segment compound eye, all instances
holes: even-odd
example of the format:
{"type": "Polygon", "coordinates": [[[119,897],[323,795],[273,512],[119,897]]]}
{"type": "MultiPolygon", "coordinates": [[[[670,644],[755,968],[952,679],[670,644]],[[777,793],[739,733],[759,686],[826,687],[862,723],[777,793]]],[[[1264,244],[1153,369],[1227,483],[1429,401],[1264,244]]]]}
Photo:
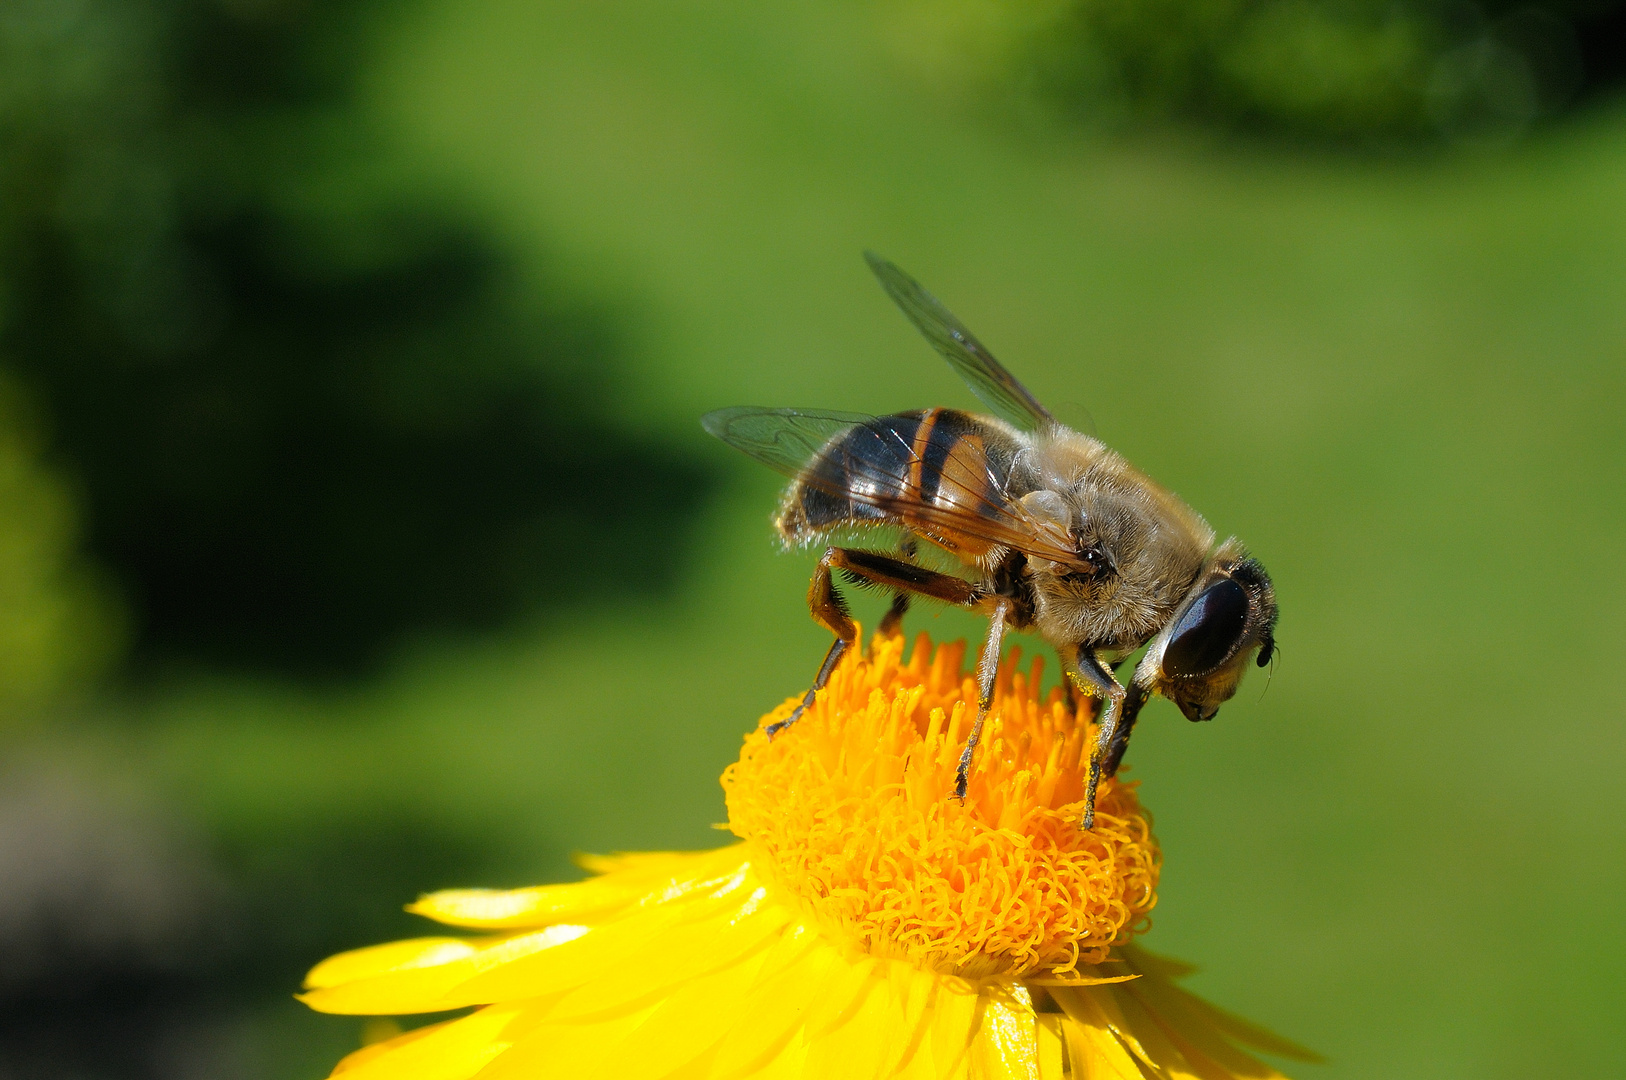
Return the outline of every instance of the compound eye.
{"type": "Polygon", "coordinates": [[[1244,632],[1249,609],[1249,598],[1244,589],[1233,580],[1223,579],[1206,589],[1179,620],[1163,653],[1162,665],[1165,674],[1172,677],[1203,675],[1215,669],[1233,653],[1244,632]]]}

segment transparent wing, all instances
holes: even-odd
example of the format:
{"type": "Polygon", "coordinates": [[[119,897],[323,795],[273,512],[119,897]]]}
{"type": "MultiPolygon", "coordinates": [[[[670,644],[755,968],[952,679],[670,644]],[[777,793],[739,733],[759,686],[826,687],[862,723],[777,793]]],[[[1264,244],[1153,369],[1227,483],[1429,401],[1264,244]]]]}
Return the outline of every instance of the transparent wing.
{"type": "Polygon", "coordinates": [[[951,364],[977,397],[999,417],[1025,431],[1055,422],[1054,417],[970,332],[946,307],[899,267],[874,253],[866,251],[865,258],[887,293],[942,356],[951,364]]]}
{"type": "Polygon", "coordinates": [[[834,436],[853,427],[878,419],[868,414],[794,409],[777,409],[741,406],[721,409],[705,414],[701,419],[702,427],[717,438],[787,476],[796,478],[834,436]]]}
{"type": "Polygon", "coordinates": [[[915,451],[912,434],[919,420],[907,415],[880,417],[809,410],[738,407],[714,411],[701,419],[707,432],[802,483],[859,507],[870,508],[903,526],[921,528],[952,548],[957,535],[1013,548],[1034,556],[1070,564],[1079,561],[1072,539],[1050,521],[1036,518],[1007,493],[1009,477],[994,475],[983,452],[964,445],[928,466],[915,451]],[[922,469],[928,469],[936,484],[930,499],[920,497],[922,469]]]}

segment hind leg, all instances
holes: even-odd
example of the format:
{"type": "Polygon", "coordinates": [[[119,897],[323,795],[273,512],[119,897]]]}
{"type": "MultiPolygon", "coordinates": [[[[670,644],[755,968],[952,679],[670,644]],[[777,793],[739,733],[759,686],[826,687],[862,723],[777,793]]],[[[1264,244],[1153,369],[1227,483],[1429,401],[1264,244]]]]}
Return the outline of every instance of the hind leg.
{"type": "Polygon", "coordinates": [[[918,567],[900,559],[879,552],[831,547],[822,555],[809,587],[808,598],[811,616],[838,637],[824,659],[807,694],[789,717],[766,728],[769,738],[795,723],[816,700],[817,692],[824,687],[846,650],[856,644],[857,629],[846,603],[832,581],[832,569],[839,569],[856,583],[894,590],[897,595],[889,615],[897,614],[890,629],[895,629],[908,605],[908,595],[919,595],[960,606],[975,607],[981,600],[972,584],[963,579],[918,567]]]}
{"type": "MultiPolygon", "coordinates": [[[[894,594],[888,610],[881,620],[877,628],[878,633],[883,636],[896,636],[902,633],[902,620],[910,605],[910,592],[898,589],[894,594]]],[[[919,546],[912,536],[906,536],[900,544],[899,549],[903,561],[913,564],[919,546]]]]}
{"type": "Polygon", "coordinates": [[[823,688],[848,647],[855,643],[857,630],[845,600],[836,588],[832,579],[831,566],[839,549],[829,548],[817,564],[809,589],[808,598],[810,612],[815,621],[836,635],[836,641],[832,643],[816,674],[812,684],[801,702],[789,717],[768,727],[765,732],[770,739],[796,722],[814,702],[818,691],[823,688]]]}

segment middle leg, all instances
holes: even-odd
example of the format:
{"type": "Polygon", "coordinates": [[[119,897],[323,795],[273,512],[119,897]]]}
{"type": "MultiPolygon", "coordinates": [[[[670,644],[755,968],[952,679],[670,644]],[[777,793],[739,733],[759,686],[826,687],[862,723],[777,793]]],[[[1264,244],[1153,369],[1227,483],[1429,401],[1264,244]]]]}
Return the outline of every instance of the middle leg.
{"type": "Polygon", "coordinates": [[[967,794],[969,772],[991,702],[999,664],[1001,645],[1010,604],[1007,600],[1000,599],[995,604],[978,666],[978,681],[979,693],[977,714],[967,742],[957,766],[956,775],[955,797],[963,800],[967,794]]]}

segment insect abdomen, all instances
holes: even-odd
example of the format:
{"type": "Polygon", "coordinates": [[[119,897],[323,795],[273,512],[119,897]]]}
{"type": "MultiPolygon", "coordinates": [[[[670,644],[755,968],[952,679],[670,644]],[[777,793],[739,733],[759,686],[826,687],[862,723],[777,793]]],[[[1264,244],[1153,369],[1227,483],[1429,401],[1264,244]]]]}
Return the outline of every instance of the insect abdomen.
{"type": "Polygon", "coordinates": [[[879,417],[839,434],[808,464],[787,495],[777,525],[787,540],[796,543],[844,526],[881,525],[917,526],[919,507],[932,505],[976,514],[1003,505],[1007,496],[995,490],[995,476],[1007,476],[1016,447],[1012,439],[980,417],[955,410],[935,408],[879,417]]]}

